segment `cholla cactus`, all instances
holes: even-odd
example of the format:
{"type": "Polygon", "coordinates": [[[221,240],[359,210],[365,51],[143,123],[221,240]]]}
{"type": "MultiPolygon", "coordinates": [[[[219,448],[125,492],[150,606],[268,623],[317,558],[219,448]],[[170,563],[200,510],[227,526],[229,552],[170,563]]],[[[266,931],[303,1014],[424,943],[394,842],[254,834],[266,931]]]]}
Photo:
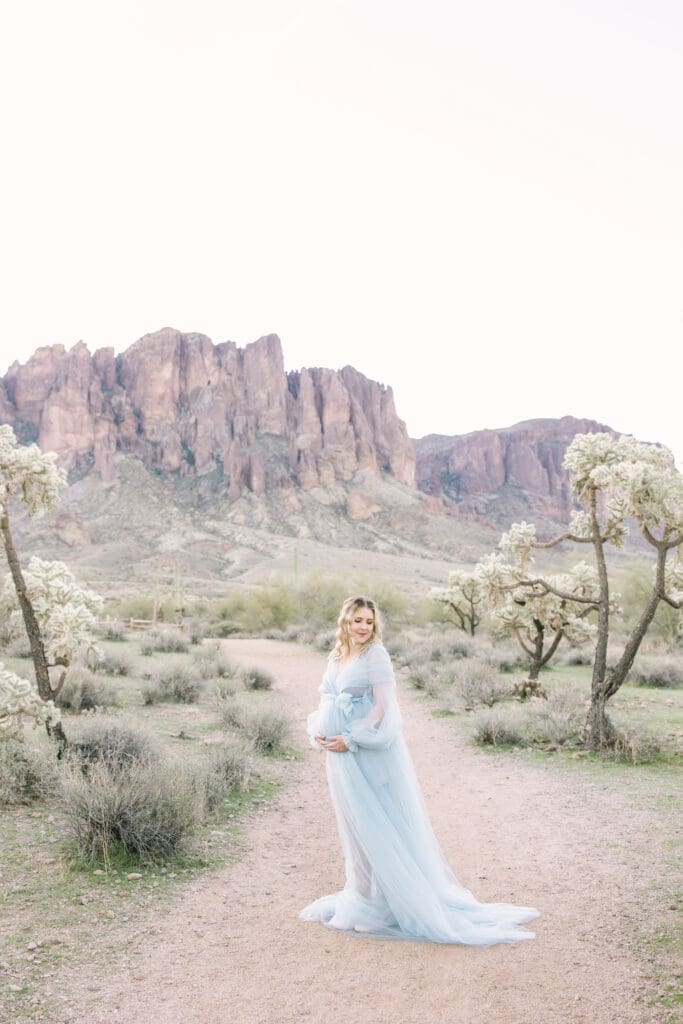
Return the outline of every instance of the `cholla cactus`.
{"type": "Polygon", "coordinates": [[[683,566],[680,555],[683,544],[683,480],[668,449],[641,443],[630,437],[614,438],[606,433],[577,435],[567,450],[563,465],[573,473],[573,489],[582,508],[572,514],[568,531],[548,541],[538,541],[534,527],[526,523],[514,524],[501,540],[501,553],[489,557],[479,568],[484,590],[496,613],[508,628],[523,636],[527,615],[541,609],[539,620],[576,642],[592,629],[583,618],[592,609],[597,609],[596,640],[587,740],[592,749],[600,748],[610,741],[611,728],[604,706],[623,683],[660,602],[679,610],[683,605],[683,566]],[[605,544],[621,546],[628,532],[628,519],[635,521],[645,539],[656,551],[652,589],[619,660],[608,670],[606,658],[610,618],[615,606],[610,590],[605,544]],[[553,547],[566,541],[593,546],[595,568],[581,563],[568,574],[534,575],[532,550],[553,547]],[[669,553],[678,550],[675,562],[668,561],[669,553]]]}
{"type": "MultiPolygon", "coordinates": [[[[47,707],[63,683],[65,672],[54,689],[49,670],[51,665],[68,666],[75,650],[84,640],[92,623],[95,597],[79,589],[69,571],[60,563],[46,563],[33,558],[25,577],[15,548],[10,525],[10,499],[14,496],[23,501],[30,515],[51,509],[67,480],[65,471],[58,466],[55,453],[43,453],[36,445],[18,446],[13,430],[7,425],[0,425],[0,531],[11,575],[11,586],[5,585],[0,601],[6,614],[13,616],[10,624],[16,624],[20,613],[30,646],[39,698],[47,707]]],[[[49,733],[54,734],[62,744],[67,744],[60,722],[48,717],[44,720],[49,733]]]]}
{"type": "Polygon", "coordinates": [[[56,726],[61,714],[52,701],[43,702],[34,686],[27,680],[6,669],[0,661],[0,739],[19,734],[22,716],[33,718],[36,724],[41,723],[56,726]]]}
{"type": "Polygon", "coordinates": [[[431,588],[430,597],[447,607],[454,617],[455,623],[459,628],[474,636],[476,628],[480,622],[479,608],[483,597],[481,580],[476,573],[459,570],[450,573],[447,588],[431,588]]]}
{"type": "MultiPolygon", "coordinates": [[[[92,649],[94,645],[92,631],[95,624],[95,613],[101,608],[102,598],[94,592],[84,589],[78,585],[74,576],[63,562],[43,560],[35,556],[30,559],[28,566],[23,575],[26,595],[32,606],[39,626],[47,660],[52,665],[68,666],[79,648],[85,645],[92,649]]],[[[18,636],[24,627],[12,576],[7,574],[0,596],[0,614],[9,615],[9,630],[18,636]]]]}
{"type": "Polygon", "coordinates": [[[11,494],[20,493],[31,515],[51,509],[55,504],[59,494],[66,484],[67,480],[65,471],[56,465],[57,456],[53,453],[43,453],[36,444],[25,446],[18,445],[14,432],[8,424],[0,425],[0,506],[6,506],[11,494]]]}
{"type": "Polygon", "coordinates": [[[491,616],[499,634],[516,640],[529,658],[529,679],[532,683],[538,679],[540,669],[550,661],[563,638],[575,645],[582,644],[595,637],[596,625],[587,621],[587,616],[597,609],[598,583],[595,570],[582,561],[567,572],[550,575],[542,579],[533,577],[532,545],[535,541],[535,530],[524,523],[515,525],[500,541],[503,554],[493,554],[478,565],[476,571],[489,604],[491,616]],[[514,559],[506,562],[505,553],[514,559]]]}

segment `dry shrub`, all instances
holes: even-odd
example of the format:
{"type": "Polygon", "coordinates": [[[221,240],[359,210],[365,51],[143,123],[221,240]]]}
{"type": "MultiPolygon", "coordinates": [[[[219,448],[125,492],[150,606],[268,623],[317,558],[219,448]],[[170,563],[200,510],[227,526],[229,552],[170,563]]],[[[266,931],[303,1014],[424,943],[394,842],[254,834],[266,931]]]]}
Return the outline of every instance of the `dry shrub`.
{"type": "Polygon", "coordinates": [[[170,653],[186,653],[188,650],[188,643],[184,636],[176,629],[171,628],[163,629],[156,628],[149,630],[146,634],[145,639],[141,648],[141,653],[150,654],[155,652],[170,653]]]}
{"type": "Polygon", "coordinates": [[[427,662],[413,663],[408,664],[408,681],[415,689],[424,690],[432,683],[434,674],[432,667],[427,662]]]}
{"type": "Polygon", "coordinates": [[[246,710],[244,706],[238,700],[230,698],[222,701],[219,708],[219,713],[223,727],[229,729],[240,729],[245,718],[246,710]]]}
{"type": "Polygon", "coordinates": [[[657,759],[661,752],[661,747],[656,737],[646,732],[623,728],[616,730],[611,740],[610,746],[606,754],[614,760],[634,764],[648,763],[657,759]]]}
{"type": "Polygon", "coordinates": [[[239,731],[251,741],[255,750],[259,753],[275,754],[284,752],[287,748],[291,734],[291,727],[289,719],[283,713],[273,709],[264,708],[246,709],[238,727],[239,731]]]}
{"type": "Polygon", "coordinates": [[[116,690],[112,684],[99,678],[92,672],[81,666],[74,666],[68,672],[64,683],[57,697],[56,703],[59,707],[77,712],[94,710],[100,708],[105,708],[115,703],[117,695],[116,690]]]}
{"type": "Polygon", "coordinates": [[[121,851],[128,856],[139,860],[156,861],[175,855],[197,822],[196,790],[191,775],[177,766],[164,765],[162,770],[157,762],[132,760],[124,767],[99,760],[85,774],[76,764],[66,765],[62,782],[62,805],[66,818],[66,824],[80,858],[89,863],[108,862],[112,853],[121,851]]]}
{"type": "Polygon", "coordinates": [[[481,650],[481,656],[500,672],[509,672],[529,668],[529,659],[517,644],[499,643],[481,650]]]}
{"type": "Polygon", "coordinates": [[[585,648],[571,648],[565,653],[561,659],[561,663],[570,666],[585,666],[592,665],[594,656],[594,649],[589,646],[585,648]]]}
{"type": "Polygon", "coordinates": [[[409,660],[411,650],[410,646],[403,641],[395,638],[387,641],[385,644],[386,649],[392,659],[405,662],[409,660]]]}
{"type": "Polygon", "coordinates": [[[220,809],[229,793],[248,791],[252,768],[253,746],[246,738],[230,737],[226,742],[212,751],[207,763],[197,770],[195,777],[195,788],[207,814],[214,814],[220,809]]]}
{"type": "Polygon", "coordinates": [[[202,619],[192,619],[187,626],[187,636],[188,640],[191,645],[200,645],[206,634],[207,628],[207,622],[202,619]]]}
{"type": "Polygon", "coordinates": [[[332,650],[336,641],[336,630],[332,629],[325,629],[317,633],[313,639],[312,644],[315,649],[323,653],[326,653],[332,650]]]}
{"type": "Polygon", "coordinates": [[[683,658],[679,657],[650,655],[639,657],[633,667],[630,674],[630,681],[640,686],[646,687],[669,688],[676,688],[683,687],[683,658]]]}
{"type": "Polygon", "coordinates": [[[192,652],[192,660],[197,672],[204,678],[213,678],[228,679],[235,678],[239,673],[239,666],[229,658],[215,645],[202,645],[192,652]]]}
{"type": "Polygon", "coordinates": [[[101,764],[113,770],[121,770],[134,764],[157,764],[160,757],[159,749],[156,740],[147,733],[129,725],[109,720],[90,720],[86,725],[81,727],[76,737],[72,740],[68,749],[68,759],[79,765],[86,774],[93,765],[101,764]]]}
{"type": "Polygon", "coordinates": [[[130,657],[124,652],[107,652],[98,658],[96,666],[96,671],[105,675],[125,677],[130,675],[133,667],[130,657]]]}
{"type": "Polygon", "coordinates": [[[580,739],[586,716],[586,709],[583,697],[579,691],[568,689],[557,689],[549,693],[546,699],[532,698],[528,705],[527,734],[531,741],[540,744],[555,744],[560,745],[569,741],[580,739]]]}
{"type": "Polygon", "coordinates": [[[268,690],[272,689],[274,682],[273,674],[255,667],[248,667],[241,670],[240,677],[246,690],[268,690]]]}
{"type": "Polygon", "coordinates": [[[141,686],[141,694],[144,706],[150,706],[163,702],[167,699],[165,692],[156,680],[149,679],[141,686]]]}
{"type": "Polygon", "coordinates": [[[55,756],[51,757],[49,752],[34,748],[22,740],[14,737],[8,737],[0,740],[0,807],[27,804],[50,795],[54,792],[57,767],[55,756]]]}
{"type": "MultiPolygon", "coordinates": [[[[180,664],[161,670],[151,684],[156,683],[161,695],[160,699],[171,702],[188,704],[195,703],[199,700],[201,689],[200,681],[186,668],[180,664]]],[[[155,703],[145,699],[145,693],[142,698],[147,703],[155,703]]]]}
{"type": "Polygon", "coordinates": [[[104,623],[100,631],[101,635],[104,639],[116,642],[123,642],[126,638],[126,633],[122,623],[117,620],[110,619],[104,623]]]}
{"type": "Polygon", "coordinates": [[[4,648],[4,654],[8,657],[26,659],[31,659],[31,651],[29,642],[25,632],[22,635],[9,641],[4,648]]]}
{"type": "Polygon", "coordinates": [[[480,659],[473,658],[455,664],[452,668],[453,684],[456,692],[467,708],[482,704],[490,707],[510,696],[510,686],[505,680],[501,679],[499,674],[491,664],[480,659]]]}
{"type": "Polygon", "coordinates": [[[233,680],[229,679],[219,678],[213,685],[211,693],[214,701],[217,706],[219,711],[221,710],[224,702],[235,696],[237,692],[237,688],[233,680]]]}
{"type": "Polygon", "coordinates": [[[478,652],[478,644],[474,639],[464,634],[462,636],[451,639],[443,643],[435,643],[432,647],[430,653],[430,660],[450,662],[456,659],[461,659],[476,656],[478,652]]]}
{"type": "Polygon", "coordinates": [[[518,707],[498,707],[490,710],[478,712],[474,720],[474,737],[476,742],[485,745],[499,746],[504,745],[519,745],[525,742],[524,729],[524,723],[518,707]]]}

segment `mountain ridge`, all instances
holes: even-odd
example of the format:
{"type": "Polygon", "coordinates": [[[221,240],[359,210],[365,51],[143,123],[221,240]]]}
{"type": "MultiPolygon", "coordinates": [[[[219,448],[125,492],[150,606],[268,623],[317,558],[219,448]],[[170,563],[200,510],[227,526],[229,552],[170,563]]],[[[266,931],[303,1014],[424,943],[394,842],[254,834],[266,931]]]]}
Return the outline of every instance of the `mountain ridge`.
{"type": "Polygon", "coordinates": [[[82,342],[67,350],[62,345],[40,347],[24,365],[14,362],[0,382],[0,421],[12,424],[21,443],[36,441],[45,450],[55,450],[69,473],[69,487],[37,532],[26,522],[19,524],[25,549],[75,562],[95,585],[102,576],[122,584],[133,579],[162,578],[176,562],[200,590],[294,565],[331,568],[340,563],[379,567],[412,587],[441,578],[446,564],[474,562],[494,546],[500,531],[516,519],[531,517],[554,533],[558,520],[566,520],[573,503],[569,477],[561,464],[567,446],[577,432],[610,430],[598,421],[570,418],[523,421],[511,427],[410,439],[396,411],[392,389],[371,380],[350,365],[338,370],[317,367],[285,372],[279,337],[269,334],[240,349],[230,340],[216,345],[205,335],[166,329],[144,336],[117,357],[111,347],[91,352],[82,342]]]}

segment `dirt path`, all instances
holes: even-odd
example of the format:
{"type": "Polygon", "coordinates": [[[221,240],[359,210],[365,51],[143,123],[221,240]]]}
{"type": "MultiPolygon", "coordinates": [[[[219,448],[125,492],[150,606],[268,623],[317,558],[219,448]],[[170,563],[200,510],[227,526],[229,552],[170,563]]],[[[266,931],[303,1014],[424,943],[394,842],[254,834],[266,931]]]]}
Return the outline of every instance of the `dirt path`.
{"type": "MultiPolygon", "coordinates": [[[[492,757],[463,745],[449,722],[433,718],[427,708],[409,694],[403,694],[406,730],[438,838],[457,876],[482,899],[537,905],[536,941],[484,949],[358,939],[297,920],[300,907],[343,884],[343,867],[320,754],[307,748],[295,783],[249,825],[248,850],[240,862],[202,881],[157,918],[157,928],[137,929],[121,962],[87,973],[79,970],[70,976],[71,1021],[115,1024],[290,1024],[390,1024],[648,1024],[658,1017],[639,997],[644,979],[632,948],[632,936],[644,913],[652,911],[651,881],[642,878],[645,848],[655,852],[662,841],[656,818],[640,819],[598,783],[508,756],[492,757]]],[[[298,722],[315,704],[324,658],[291,645],[261,640],[225,641],[229,655],[273,670],[298,722]]]]}

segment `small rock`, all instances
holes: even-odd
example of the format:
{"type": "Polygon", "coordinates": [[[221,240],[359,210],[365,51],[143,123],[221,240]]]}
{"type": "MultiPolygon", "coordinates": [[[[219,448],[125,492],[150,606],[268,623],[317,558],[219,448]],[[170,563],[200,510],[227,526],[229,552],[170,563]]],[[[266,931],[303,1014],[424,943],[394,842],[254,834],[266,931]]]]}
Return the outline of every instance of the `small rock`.
{"type": "Polygon", "coordinates": [[[96,869],[93,871],[93,875],[98,876],[102,876],[107,875],[105,871],[101,869],[96,869]]]}
{"type": "Polygon", "coordinates": [[[131,881],[140,879],[143,877],[142,873],[134,872],[132,872],[127,874],[127,879],[131,881]]]}

